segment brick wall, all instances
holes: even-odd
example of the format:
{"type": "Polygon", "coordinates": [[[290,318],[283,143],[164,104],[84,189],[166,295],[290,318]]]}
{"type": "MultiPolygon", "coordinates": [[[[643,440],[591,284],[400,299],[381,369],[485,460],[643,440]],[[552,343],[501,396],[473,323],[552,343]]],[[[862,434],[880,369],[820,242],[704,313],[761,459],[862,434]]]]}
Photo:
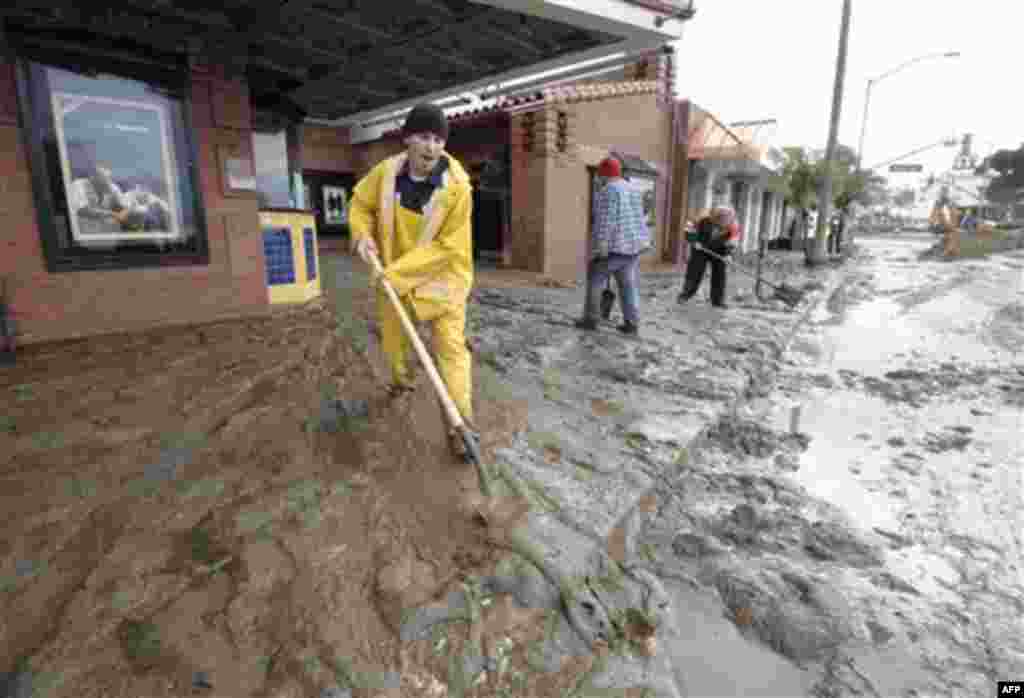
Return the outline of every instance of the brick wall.
{"type": "Polygon", "coordinates": [[[13,66],[0,62],[0,213],[6,225],[0,226],[0,275],[8,280],[8,288],[23,343],[71,338],[93,334],[142,330],[160,325],[185,324],[265,313],[269,308],[256,198],[224,198],[217,163],[218,146],[251,155],[251,118],[247,86],[242,82],[227,79],[219,69],[197,70],[193,72],[192,121],[200,165],[200,186],[205,208],[210,261],[206,266],[51,273],[46,272],[35,212],[27,160],[15,113],[16,95],[13,66]]]}
{"type": "Polygon", "coordinates": [[[512,223],[510,239],[506,243],[508,247],[507,257],[512,268],[540,272],[544,270],[545,254],[542,245],[544,239],[545,207],[547,198],[548,164],[540,154],[536,135],[538,131],[538,117],[534,114],[529,116],[521,115],[511,118],[511,175],[512,223]]]}
{"type": "Polygon", "coordinates": [[[350,145],[348,128],[326,127],[304,125],[301,130],[302,163],[304,169],[329,172],[348,173],[354,172],[356,168],[353,149],[350,145]]]}

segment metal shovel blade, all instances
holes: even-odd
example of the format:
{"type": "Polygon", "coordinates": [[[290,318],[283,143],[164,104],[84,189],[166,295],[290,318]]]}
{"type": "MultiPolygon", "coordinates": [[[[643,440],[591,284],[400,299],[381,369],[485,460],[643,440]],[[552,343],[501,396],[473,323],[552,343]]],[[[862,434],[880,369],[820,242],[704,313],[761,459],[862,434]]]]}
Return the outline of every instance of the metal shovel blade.
{"type": "Polygon", "coordinates": [[[616,298],[615,293],[608,287],[602,291],[600,303],[600,309],[601,317],[605,320],[609,320],[613,309],[616,298]]]}

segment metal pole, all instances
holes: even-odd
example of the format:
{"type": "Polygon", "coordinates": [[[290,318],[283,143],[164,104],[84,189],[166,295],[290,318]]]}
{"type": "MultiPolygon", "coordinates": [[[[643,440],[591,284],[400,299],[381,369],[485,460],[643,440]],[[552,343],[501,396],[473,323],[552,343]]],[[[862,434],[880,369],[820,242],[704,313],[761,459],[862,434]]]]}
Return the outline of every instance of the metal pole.
{"type": "Polygon", "coordinates": [[[960,56],[960,52],[955,51],[944,52],[922,55],[907,61],[889,70],[875,78],[868,80],[866,90],[864,112],[862,122],[858,152],[857,169],[860,171],[864,146],[866,128],[871,91],[872,87],[878,82],[885,78],[893,75],[913,65],[922,61],[934,58],[955,58],[960,56]]]}
{"type": "Polygon", "coordinates": [[[859,142],[857,154],[857,162],[856,167],[858,173],[861,170],[864,148],[871,93],[872,88],[874,84],[875,80],[869,80],[866,87],[864,108],[859,142]]]}
{"type": "Polygon", "coordinates": [[[819,197],[817,228],[812,252],[808,256],[808,261],[812,264],[824,262],[826,255],[826,234],[828,222],[831,212],[833,192],[833,165],[837,143],[842,104],[843,88],[845,76],[851,8],[851,0],[843,0],[842,19],[833,96],[830,128],[825,157],[826,170],[819,197]]]}

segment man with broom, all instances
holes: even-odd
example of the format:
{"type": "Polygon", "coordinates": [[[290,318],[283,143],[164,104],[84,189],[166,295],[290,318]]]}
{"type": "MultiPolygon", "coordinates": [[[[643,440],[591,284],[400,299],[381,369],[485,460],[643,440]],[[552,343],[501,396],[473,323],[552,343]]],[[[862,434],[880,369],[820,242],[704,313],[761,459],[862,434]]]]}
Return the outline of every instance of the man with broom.
{"type": "Polygon", "coordinates": [[[726,282],[726,264],[723,260],[732,254],[740,236],[740,229],[733,209],[726,206],[715,206],[710,213],[699,220],[693,233],[686,235],[691,243],[698,243],[716,256],[707,253],[702,249],[695,249],[691,254],[687,265],[684,286],[677,299],[680,304],[689,300],[700,288],[706,266],[711,265],[711,302],[713,306],[723,309],[727,307],[725,302],[726,282]]]}
{"type": "MultiPolygon", "coordinates": [[[[379,278],[374,274],[382,347],[391,367],[392,381],[389,392],[394,399],[414,390],[409,365],[410,344],[404,333],[400,318],[379,284],[381,277],[390,283],[413,320],[432,323],[433,344],[432,348],[437,367],[450,395],[467,426],[472,423],[472,362],[465,338],[466,307],[473,280],[472,231],[472,193],[469,177],[461,164],[444,150],[449,131],[446,116],[438,106],[425,102],[410,111],[402,129],[406,151],[380,162],[356,186],[352,195],[349,220],[353,249],[373,270],[373,257],[379,258],[383,270],[379,278]]],[[[466,458],[464,441],[456,430],[449,427],[448,442],[455,456],[466,458]]]]}

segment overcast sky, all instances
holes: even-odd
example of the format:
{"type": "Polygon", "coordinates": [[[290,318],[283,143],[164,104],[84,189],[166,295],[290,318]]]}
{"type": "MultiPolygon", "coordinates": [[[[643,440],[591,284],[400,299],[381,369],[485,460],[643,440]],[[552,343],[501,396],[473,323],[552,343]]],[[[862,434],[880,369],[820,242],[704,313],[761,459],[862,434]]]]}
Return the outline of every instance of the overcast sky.
{"type": "MultiPolygon", "coordinates": [[[[853,0],[848,61],[839,142],[857,147],[867,81],[916,56],[959,50],[961,58],[934,58],[916,64],[875,84],[873,89],[864,152],[864,166],[874,165],[955,134],[975,133],[976,149],[983,156],[1000,147],[1018,147],[1024,140],[1024,90],[1019,87],[1024,5],[1016,0],[853,0]]],[[[824,147],[827,139],[843,0],[697,0],[697,13],[677,45],[677,84],[680,97],[687,97],[716,114],[724,122],[778,118],[772,141],[777,145],[824,147]]],[[[938,172],[948,168],[956,154],[954,149],[940,148],[906,160],[938,172]]],[[[918,177],[885,173],[893,184],[913,184],[918,177]]]]}

